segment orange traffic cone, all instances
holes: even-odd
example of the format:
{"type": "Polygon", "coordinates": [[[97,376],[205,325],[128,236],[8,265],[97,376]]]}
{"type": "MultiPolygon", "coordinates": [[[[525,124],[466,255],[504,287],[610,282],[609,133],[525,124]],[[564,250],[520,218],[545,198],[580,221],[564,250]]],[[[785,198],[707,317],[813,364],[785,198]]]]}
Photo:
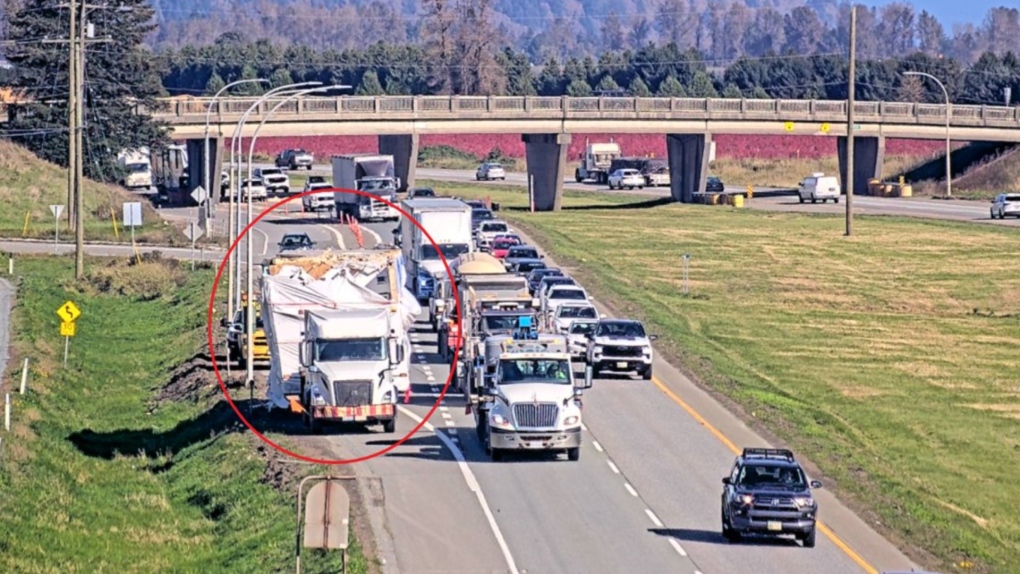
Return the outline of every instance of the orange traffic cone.
{"type": "Polygon", "coordinates": [[[411,396],[411,390],[409,386],[405,391],[404,396],[404,403],[407,404],[410,402],[411,396]]]}

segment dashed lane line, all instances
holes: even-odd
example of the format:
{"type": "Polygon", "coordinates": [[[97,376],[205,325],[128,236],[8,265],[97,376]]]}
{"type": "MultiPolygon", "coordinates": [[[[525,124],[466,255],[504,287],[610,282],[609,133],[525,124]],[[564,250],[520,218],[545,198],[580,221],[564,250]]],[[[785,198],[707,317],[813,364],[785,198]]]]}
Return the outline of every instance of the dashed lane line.
{"type": "MultiPolygon", "coordinates": [[[[463,454],[459,448],[445,433],[439,432],[430,423],[425,422],[423,426],[438,437],[447,447],[455,458],[469,489],[476,495],[487,521],[500,548],[511,574],[521,574],[515,562],[504,537],[485,498],[484,494],[475,476],[469,467],[463,454]]],[[[401,412],[416,422],[420,424],[423,420],[405,407],[397,407],[401,412]]]]}
{"type": "Polygon", "coordinates": [[[656,527],[661,528],[665,526],[661,521],[650,509],[646,508],[644,511],[649,518],[656,527]]]}

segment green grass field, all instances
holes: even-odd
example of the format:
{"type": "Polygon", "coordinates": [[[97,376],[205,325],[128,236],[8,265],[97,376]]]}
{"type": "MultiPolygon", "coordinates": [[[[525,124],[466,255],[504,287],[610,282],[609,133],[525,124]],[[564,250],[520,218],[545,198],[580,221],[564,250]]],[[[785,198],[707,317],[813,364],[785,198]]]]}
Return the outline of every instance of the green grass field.
{"type": "MultiPolygon", "coordinates": [[[[90,260],[88,280],[75,284],[69,258],[20,257],[18,262],[19,286],[13,318],[13,359],[7,377],[8,391],[19,384],[21,357],[30,357],[29,393],[14,396],[14,425],[4,438],[0,467],[0,571],[26,573],[73,572],[284,572],[293,569],[296,479],[304,468],[275,462],[252,434],[237,432],[238,420],[201,372],[205,329],[205,309],[213,272],[205,268],[193,273],[171,261],[146,260],[142,264],[106,266],[107,260],[90,260]],[[83,310],[66,369],[61,366],[63,346],[55,310],[69,298],[83,310]]],[[[307,572],[337,571],[327,567],[326,557],[306,554],[302,563],[307,572]]],[[[366,561],[354,547],[352,572],[366,572],[366,561]]]]}
{"type": "Polygon", "coordinates": [[[622,313],[643,319],[664,335],[662,350],[693,373],[709,388],[736,401],[753,419],[815,463],[841,497],[900,544],[919,551],[913,554],[934,568],[998,574],[1020,572],[1020,515],[1016,511],[1020,485],[1012,477],[1020,462],[1020,385],[1016,376],[1020,362],[1020,239],[1014,229],[969,224],[864,216],[856,218],[853,238],[843,237],[843,216],[804,215],[682,204],[639,207],[647,198],[567,193],[561,213],[525,213],[526,193],[512,188],[425,182],[443,193],[472,197],[489,197],[505,206],[501,215],[540,242],[603,301],[611,301],[622,313]],[[681,254],[691,253],[690,296],[681,295],[681,254]]]}
{"type": "MultiPolygon", "coordinates": [[[[67,203],[67,189],[66,170],[43,161],[25,149],[7,142],[0,142],[0,201],[4,205],[0,212],[0,237],[14,239],[54,239],[55,221],[49,206],[67,203]]],[[[141,202],[143,210],[143,226],[134,230],[137,243],[180,246],[191,245],[185,235],[176,227],[164,221],[146,199],[115,186],[86,180],[84,201],[85,241],[115,241],[130,242],[130,229],[123,229],[123,203],[128,202],[141,202]]],[[[74,237],[67,221],[69,208],[65,205],[60,226],[60,242],[73,241],[74,237]]],[[[207,239],[203,238],[198,241],[203,244],[207,239]]]]}

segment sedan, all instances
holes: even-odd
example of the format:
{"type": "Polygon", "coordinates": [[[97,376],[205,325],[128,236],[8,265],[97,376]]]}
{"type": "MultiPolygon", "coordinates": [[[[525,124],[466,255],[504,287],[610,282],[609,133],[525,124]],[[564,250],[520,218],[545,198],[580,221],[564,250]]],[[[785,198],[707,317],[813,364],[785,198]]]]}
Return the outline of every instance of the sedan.
{"type": "Polygon", "coordinates": [[[636,188],[641,189],[647,184],[644,177],[637,169],[619,169],[610,175],[608,181],[609,189],[621,189],[625,188],[632,189],[636,188]]]}
{"type": "Polygon", "coordinates": [[[281,251],[300,251],[309,250],[313,248],[315,244],[307,234],[303,233],[285,234],[278,245],[281,251]]]}
{"type": "Polygon", "coordinates": [[[476,172],[476,179],[480,181],[483,180],[505,180],[506,176],[505,171],[502,165],[498,163],[493,163],[483,163],[476,172]]]}
{"type": "Polygon", "coordinates": [[[990,210],[990,215],[992,219],[998,218],[1003,219],[1007,216],[1013,216],[1020,217],[1020,194],[1010,193],[1004,193],[998,195],[992,202],[992,206],[990,210]]]}
{"type": "Polygon", "coordinates": [[[722,181],[719,177],[711,176],[707,178],[706,188],[706,192],[717,193],[721,193],[725,191],[725,187],[722,181]]]}
{"type": "Polygon", "coordinates": [[[491,254],[498,259],[502,259],[507,256],[510,249],[515,246],[520,245],[520,241],[504,236],[499,236],[494,238],[491,247],[491,254]]]}

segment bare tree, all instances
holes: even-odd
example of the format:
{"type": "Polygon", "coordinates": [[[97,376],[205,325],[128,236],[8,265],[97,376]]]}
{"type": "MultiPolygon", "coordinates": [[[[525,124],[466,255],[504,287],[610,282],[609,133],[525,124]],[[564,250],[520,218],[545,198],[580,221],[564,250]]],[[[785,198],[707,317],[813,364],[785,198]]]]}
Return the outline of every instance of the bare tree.
{"type": "Polygon", "coordinates": [[[655,28],[658,33],[660,42],[664,44],[672,42],[682,49],[690,46],[692,42],[692,24],[688,15],[688,11],[683,0],[662,0],[655,14],[655,28]]]}
{"type": "Polygon", "coordinates": [[[458,0],[457,13],[461,15],[461,19],[454,28],[456,49],[454,63],[450,75],[454,92],[460,94],[480,94],[487,95],[504,93],[506,85],[506,76],[497,58],[497,52],[504,43],[498,28],[494,24],[493,0],[458,0]]]}
{"type": "Polygon", "coordinates": [[[989,10],[986,16],[984,24],[984,31],[989,49],[1002,53],[1011,52],[1020,54],[1020,11],[1016,8],[997,7],[989,10]]]}
{"type": "Polygon", "coordinates": [[[930,56],[937,56],[941,51],[945,36],[945,32],[943,26],[933,15],[926,11],[922,11],[918,18],[917,25],[918,49],[930,56]]]}
{"type": "Polygon", "coordinates": [[[422,0],[422,7],[423,15],[420,36],[430,57],[429,65],[432,87],[436,93],[449,93],[452,87],[451,67],[454,61],[456,13],[455,0],[422,0]]]}
{"type": "Polygon", "coordinates": [[[610,13],[604,21],[600,30],[602,39],[603,48],[614,51],[623,50],[626,44],[626,35],[621,21],[615,11],[610,13]]]}

